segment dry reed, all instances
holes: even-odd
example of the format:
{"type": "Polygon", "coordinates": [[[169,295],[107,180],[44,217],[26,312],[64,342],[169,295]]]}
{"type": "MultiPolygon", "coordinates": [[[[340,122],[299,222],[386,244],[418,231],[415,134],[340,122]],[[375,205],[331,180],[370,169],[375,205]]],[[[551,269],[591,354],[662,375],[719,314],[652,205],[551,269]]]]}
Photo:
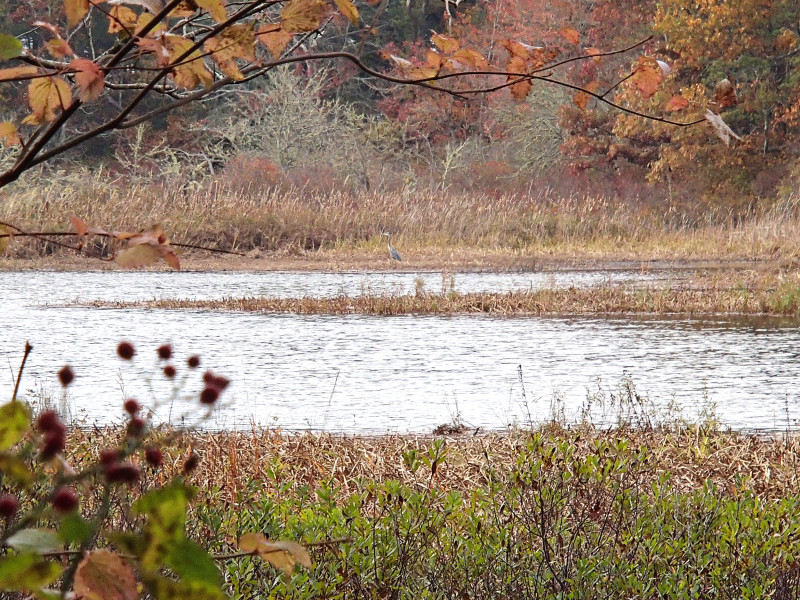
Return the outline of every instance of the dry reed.
{"type": "Polygon", "coordinates": [[[779,282],[731,286],[729,281],[707,281],[704,287],[650,287],[615,285],[543,289],[502,293],[459,293],[399,295],[388,294],[351,296],[290,298],[228,298],[217,300],[190,300],[172,299],[130,302],[93,302],[89,306],[119,308],[194,309],[242,311],[267,313],[396,315],[407,314],[485,314],[494,316],[620,314],[774,315],[795,317],[800,316],[800,280],[794,276],[779,282]]]}
{"type": "MultiPolygon", "coordinates": [[[[279,430],[255,429],[251,431],[202,432],[186,433],[173,438],[172,446],[165,448],[165,466],[149,483],[159,483],[178,473],[188,453],[195,452],[202,457],[201,465],[191,476],[192,483],[207,491],[219,488],[232,503],[250,480],[270,481],[266,470],[279,468],[282,480],[296,486],[315,486],[332,481],[345,495],[359,491],[365,481],[385,482],[393,479],[410,486],[424,488],[432,484],[442,490],[467,492],[487,485],[490,470],[510,471],[531,432],[489,433],[443,436],[392,435],[364,437],[330,434],[284,434],[279,430]],[[430,470],[422,469],[413,474],[404,463],[403,453],[412,450],[425,454],[437,439],[445,439],[447,446],[447,455],[432,479],[430,470]]],[[[592,453],[596,440],[615,442],[628,439],[630,447],[647,449],[655,458],[650,475],[655,482],[662,473],[671,473],[676,490],[687,491],[697,489],[710,480],[733,494],[738,476],[750,478],[749,488],[764,498],[780,498],[794,494],[799,481],[798,464],[800,440],[797,436],[767,437],[707,430],[700,427],[602,430],[588,426],[566,429],[558,425],[548,425],[542,430],[555,441],[565,441],[575,446],[575,458],[592,453]]],[[[73,429],[67,451],[72,456],[97,457],[101,449],[112,445],[120,432],[109,429],[73,429]]]]}
{"type": "MultiPolygon", "coordinates": [[[[49,181],[0,191],[0,218],[30,230],[68,229],[68,216],[78,216],[93,226],[114,230],[136,230],[159,222],[176,241],[244,250],[309,250],[345,248],[378,250],[383,247],[379,233],[387,229],[395,233],[394,244],[407,253],[422,249],[483,248],[585,257],[674,258],[722,257],[791,259],[797,256],[800,228],[797,208],[792,202],[742,219],[725,208],[694,214],[645,203],[604,198],[558,198],[545,191],[538,195],[491,196],[487,194],[444,192],[361,194],[334,192],[326,195],[295,190],[241,191],[214,184],[198,189],[150,183],[127,183],[109,180],[106,174],[77,176],[60,173],[49,181]]],[[[53,251],[48,244],[15,242],[12,251],[23,258],[53,251]]]]}

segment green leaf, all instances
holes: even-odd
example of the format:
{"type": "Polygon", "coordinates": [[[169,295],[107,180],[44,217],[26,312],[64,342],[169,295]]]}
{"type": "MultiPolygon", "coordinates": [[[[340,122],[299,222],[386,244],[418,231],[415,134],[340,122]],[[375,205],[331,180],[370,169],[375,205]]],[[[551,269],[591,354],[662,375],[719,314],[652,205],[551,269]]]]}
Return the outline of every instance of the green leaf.
{"type": "Polygon", "coordinates": [[[21,40],[14,36],[8,34],[0,33],[0,59],[7,60],[21,56],[23,51],[23,46],[21,40]]]}
{"type": "Polygon", "coordinates": [[[29,427],[31,415],[29,409],[25,403],[17,401],[13,401],[0,407],[0,451],[6,450],[18,442],[24,435],[29,427]]]}
{"type": "Polygon", "coordinates": [[[179,480],[164,487],[149,493],[137,500],[133,506],[134,511],[148,516],[148,520],[145,526],[145,533],[148,544],[141,557],[143,566],[149,570],[156,569],[174,545],[183,541],[185,537],[184,530],[189,500],[195,495],[193,489],[186,486],[179,480]]]}
{"type": "Polygon", "coordinates": [[[57,563],[45,560],[35,554],[17,554],[0,558],[0,590],[17,591],[34,591],[52,583],[61,575],[62,569],[57,563]]]}
{"type": "Polygon", "coordinates": [[[34,481],[34,474],[28,467],[26,462],[18,456],[5,454],[0,454],[0,473],[9,477],[19,484],[26,488],[34,481]]]}
{"type": "Polygon", "coordinates": [[[207,551],[196,543],[185,539],[173,546],[165,561],[166,565],[185,581],[204,582],[217,587],[221,585],[221,576],[217,566],[207,551]]]}
{"type": "Polygon", "coordinates": [[[94,534],[94,529],[90,522],[83,519],[76,511],[65,516],[62,520],[61,525],[58,531],[59,538],[66,543],[74,543],[79,544],[90,538],[94,534]]]}
{"type": "Polygon", "coordinates": [[[62,550],[63,544],[57,532],[51,529],[40,528],[36,529],[21,529],[5,541],[8,545],[20,552],[27,553],[40,553],[62,550]]]}
{"type": "Polygon", "coordinates": [[[146,548],[143,537],[136,534],[124,532],[113,532],[107,535],[110,542],[124,553],[136,556],[141,556],[146,548]]]}
{"type": "Polygon", "coordinates": [[[146,583],[148,588],[157,600],[225,600],[229,597],[218,588],[207,583],[198,581],[187,581],[177,582],[167,578],[159,576],[154,576],[147,579],[146,583]]]}

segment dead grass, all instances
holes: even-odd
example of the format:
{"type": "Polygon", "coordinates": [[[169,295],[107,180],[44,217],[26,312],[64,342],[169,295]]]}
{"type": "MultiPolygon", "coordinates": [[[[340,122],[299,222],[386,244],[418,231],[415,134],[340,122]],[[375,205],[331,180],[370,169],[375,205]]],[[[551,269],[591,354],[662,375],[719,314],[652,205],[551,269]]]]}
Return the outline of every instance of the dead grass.
{"type": "Polygon", "coordinates": [[[218,300],[189,300],[173,299],[131,302],[92,302],[90,306],[110,308],[205,309],[271,313],[400,315],[405,314],[485,314],[503,316],[566,314],[573,315],[596,314],[691,314],[800,316],[800,273],[794,272],[776,275],[721,273],[672,285],[659,286],[623,285],[605,285],[582,288],[547,288],[539,290],[502,293],[423,293],[400,295],[389,294],[352,296],[289,298],[229,298],[218,300]]]}
{"type": "MultiPolygon", "coordinates": [[[[155,223],[162,224],[175,241],[247,251],[278,251],[291,255],[344,249],[376,255],[386,250],[379,233],[392,230],[394,246],[410,257],[426,253],[443,254],[462,248],[558,257],[648,259],[736,258],[794,260],[800,246],[800,219],[794,203],[766,209],[745,219],[724,209],[695,214],[637,201],[622,202],[611,198],[557,198],[550,194],[493,196],[458,192],[436,193],[349,194],[336,192],[326,195],[306,193],[302,190],[256,193],[226,189],[218,185],[197,189],[110,181],[105,174],[93,176],[59,173],[24,186],[18,185],[0,192],[0,220],[10,221],[28,230],[62,230],[68,227],[68,216],[78,216],[94,226],[112,230],[137,230],[155,223]]],[[[9,252],[11,257],[31,257],[54,252],[54,246],[41,242],[24,243],[17,239],[9,252]]]]}
{"type": "MultiPolygon", "coordinates": [[[[331,480],[346,495],[360,491],[363,481],[383,482],[393,480],[423,488],[433,484],[439,489],[466,492],[488,485],[492,470],[510,471],[531,433],[525,431],[440,437],[397,435],[362,437],[328,434],[285,434],[278,430],[254,429],[248,432],[184,433],[173,440],[172,449],[166,449],[165,467],[149,483],[159,483],[178,473],[189,452],[197,452],[202,458],[201,466],[191,476],[192,483],[204,490],[221,489],[232,503],[250,480],[275,481],[266,471],[277,469],[281,474],[280,480],[290,482],[292,487],[307,485],[313,487],[331,480]],[[425,455],[436,439],[446,439],[447,455],[432,479],[430,470],[422,469],[413,474],[405,464],[403,453],[414,450],[425,455]]],[[[628,440],[631,448],[643,448],[653,453],[653,468],[649,474],[655,482],[662,473],[671,473],[676,489],[683,491],[698,490],[707,480],[730,492],[735,490],[737,478],[750,478],[749,487],[764,498],[780,498],[795,495],[799,476],[800,437],[762,437],[690,427],[640,430],[632,429],[602,430],[587,426],[566,429],[558,425],[549,425],[542,430],[556,440],[574,444],[576,459],[593,452],[594,442],[628,440]]],[[[112,445],[121,433],[109,429],[77,430],[71,432],[68,450],[70,456],[96,457],[102,448],[112,445]]]]}

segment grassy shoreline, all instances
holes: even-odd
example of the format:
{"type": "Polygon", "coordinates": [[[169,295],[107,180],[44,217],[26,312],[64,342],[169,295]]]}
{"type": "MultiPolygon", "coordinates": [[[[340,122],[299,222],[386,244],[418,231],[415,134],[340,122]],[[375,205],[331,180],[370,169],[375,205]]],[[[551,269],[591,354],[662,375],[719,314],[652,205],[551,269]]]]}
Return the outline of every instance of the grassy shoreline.
{"type": "MultiPolygon", "coordinates": [[[[800,576],[794,557],[800,534],[800,503],[795,494],[800,446],[798,436],[764,437],[722,432],[702,424],[643,429],[622,426],[611,430],[550,424],[536,430],[474,436],[398,436],[286,435],[277,430],[185,434],[175,439],[175,450],[165,449],[165,469],[147,476],[149,485],[157,485],[179,469],[189,448],[203,459],[189,480],[200,489],[190,519],[190,534],[213,552],[231,552],[239,535],[256,530],[271,538],[315,542],[328,539],[348,540],[328,548],[313,549],[314,569],[296,572],[289,581],[250,559],[227,563],[224,569],[226,585],[236,598],[482,598],[497,597],[534,598],[749,597],[796,598],[800,576]]],[[[73,430],[69,445],[92,457],[120,432],[73,430]]]]}
{"type": "MultiPolygon", "coordinates": [[[[411,267],[532,268],[538,261],[589,262],[600,260],[722,260],[791,262],[797,260],[800,243],[800,218],[795,201],[765,205],[744,215],[725,208],[667,207],[640,200],[594,197],[556,197],[550,192],[510,195],[456,192],[384,193],[314,193],[299,189],[234,190],[220,185],[188,190],[176,185],[159,186],[149,181],[125,185],[89,175],[82,178],[58,180],[0,192],[0,219],[30,231],[70,230],[69,217],[78,216],[91,227],[120,231],[135,231],[160,223],[173,241],[233,250],[257,257],[327,263],[333,269],[340,263],[399,266],[387,260],[381,231],[392,231],[394,244],[411,267]]],[[[50,243],[16,238],[5,255],[13,259],[36,259],[59,251],[50,243]]]]}

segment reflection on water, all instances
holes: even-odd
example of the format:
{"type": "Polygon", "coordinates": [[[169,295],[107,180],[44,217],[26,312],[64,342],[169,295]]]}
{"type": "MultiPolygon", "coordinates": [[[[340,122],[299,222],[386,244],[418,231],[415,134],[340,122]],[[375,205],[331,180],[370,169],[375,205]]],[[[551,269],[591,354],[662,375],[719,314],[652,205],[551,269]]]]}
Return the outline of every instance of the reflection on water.
{"type": "Polygon", "coordinates": [[[462,293],[486,291],[499,292],[547,287],[584,286],[606,283],[624,283],[656,280],[664,277],[663,273],[653,272],[644,274],[627,271],[593,271],[517,273],[389,273],[377,272],[327,273],[305,272],[166,272],[97,271],[81,273],[47,272],[0,272],[0,284],[23,303],[59,303],[96,300],[205,299],[238,298],[256,296],[290,298],[389,293],[398,294],[414,293],[419,281],[425,290],[435,292],[454,290],[462,293]]]}
{"type": "MultiPolygon", "coordinates": [[[[353,432],[428,431],[459,414],[468,425],[494,428],[549,416],[554,402],[562,404],[567,417],[576,417],[588,394],[599,388],[613,391],[621,378],[630,377],[640,393],[662,407],[676,400],[690,416],[705,402],[716,402],[721,421],[736,428],[784,428],[787,408],[800,414],[797,389],[800,330],[795,323],[760,319],[714,320],[651,318],[597,319],[404,316],[305,316],[196,311],[84,309],[40,306],[44,302],[56,304],[72,298],[91,299],[184,297],[194,298],[260,294],[302,296],[313,288],[316,293],[338,293],[360,287],[365,275],[289,274],[14,273],[0,275],[6,300],[0,309],[0,355],[8,366],[0,377],[0,394],[9,397],[26,338],[35,346],[22,385],[23,391],[38,387],[58,398],[60,391],[54,374],[63,363],[72,363],[78,376],[68,395],[74,416],[103,421],[121,419],[121,400],[134,395],[146,404],[171,396],[172,384],[161,377],[154,348],[167,341],[174,344],[180,371],[188,354],[201,353],[203,365],[231,378],[227,405],[214,413],[210,427],[247,427],[251,421],[293,429],[311,428],[353,432]],[[119,339],[132,340],[139,352],[133,365],[117,359],[114,350],[119,339]],[[294,293],[286,279],[303,283],[294,293]]],[[[456,289],[509,289],[516,283],[530,288],[537,274],[503,275],[456,275],[456,289]]],[[[195,403],[180,398],[157,409],[158,418],[176,420],[195,403]]],[[[380,285],[413,285],[413,276],[379,275],[380,285]]],[[[184,385],[187,395],[198,393],[197,376],[184,385]]]]}

